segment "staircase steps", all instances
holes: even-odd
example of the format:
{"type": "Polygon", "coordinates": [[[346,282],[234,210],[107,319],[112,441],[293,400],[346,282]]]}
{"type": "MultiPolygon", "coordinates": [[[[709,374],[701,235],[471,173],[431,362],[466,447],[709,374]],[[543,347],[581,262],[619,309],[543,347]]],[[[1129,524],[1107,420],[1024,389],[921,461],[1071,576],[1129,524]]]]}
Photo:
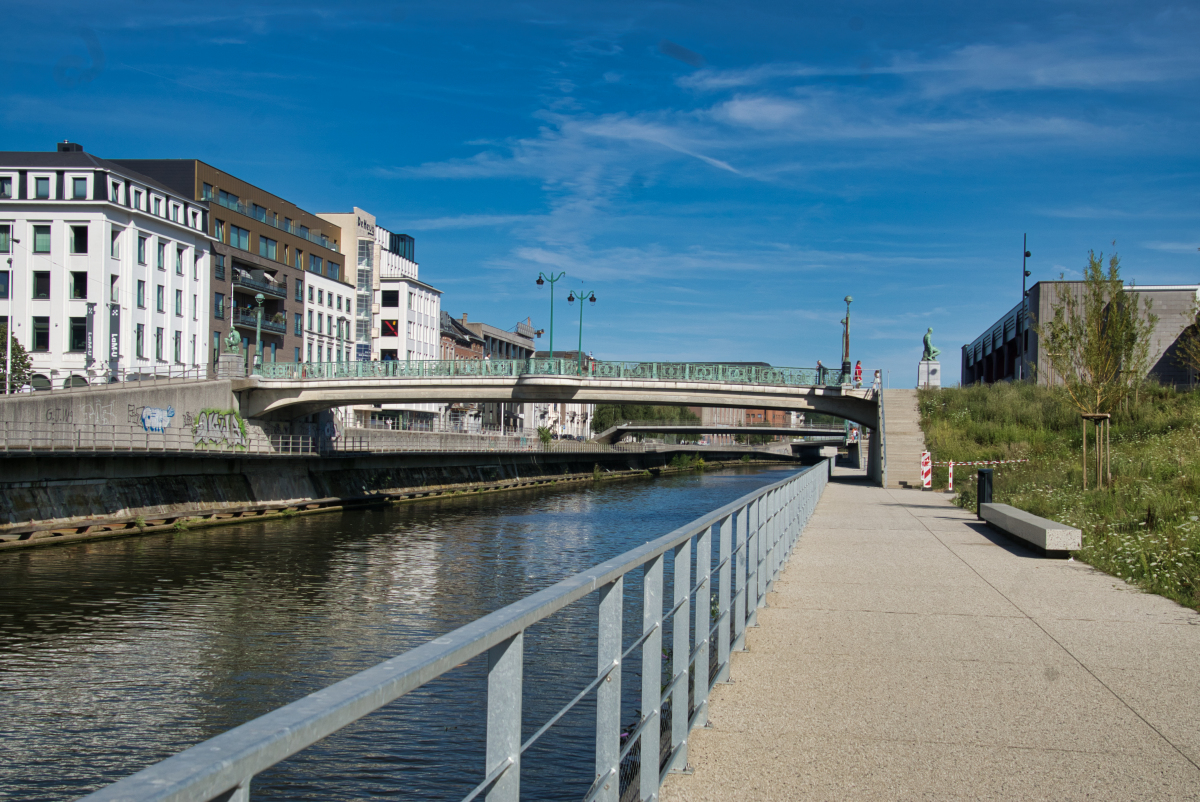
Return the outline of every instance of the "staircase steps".
{"type": "Polygon", "coordinates": [[[924,435],[921,429],[916,390],[888,389],[883,391],[884,414],[885,418],[887,487],[921,487],[920,459],[925,447],[924,435]]]}

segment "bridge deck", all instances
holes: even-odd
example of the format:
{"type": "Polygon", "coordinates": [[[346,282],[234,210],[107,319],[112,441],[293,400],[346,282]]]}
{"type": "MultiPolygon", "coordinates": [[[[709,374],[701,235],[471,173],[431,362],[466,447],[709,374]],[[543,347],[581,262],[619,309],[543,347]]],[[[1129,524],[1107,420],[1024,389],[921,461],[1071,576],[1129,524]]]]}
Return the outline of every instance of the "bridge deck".
{"type": "Polygon", "coordinates": [[[908,490],[891,491],[845,481],[831,484],[749,640],[749,653],[735,655],[732,685],[719,686],[710,705],[713,729],[695,732],[690,749],[694,775],[669,777],[661,797],[666,801],[870,798],[1200,798],[1200,615],[1079,564],[1038,558],[977,524],[973,515],[950,505],[942,497],[908,490]]]}

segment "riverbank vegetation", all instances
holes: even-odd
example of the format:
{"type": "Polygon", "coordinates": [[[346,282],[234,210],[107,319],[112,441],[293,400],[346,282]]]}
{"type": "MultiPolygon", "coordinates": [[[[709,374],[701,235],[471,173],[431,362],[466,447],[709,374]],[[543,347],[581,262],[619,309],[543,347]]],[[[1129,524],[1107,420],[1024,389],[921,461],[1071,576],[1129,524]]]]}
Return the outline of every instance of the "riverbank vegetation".
{"type": "Polygon", "coordinates": [[[688,423],[700,424],[700,418],[686,407],[654,405],[623,405],[601,404],[596,406],[595,413],[592,420],[592,432],[600,433],[617,424],[630,421],[639,422],[688,423]]]}
{"type": "MultiPolygon", "coordinates": [[[[1097,568],[1200,611],[1200,392],[1182,392],[1147,384],[1112,410],[1111,442],[1112,484],[1109,488],[1083,491],[1081,458],[1083,431],[1079,410],[1065,390],[1024,383],[1002,383],[919,392],[922,429],[935,462],[1025,459],[1029,462],[994,466],[994,500],[1082,529],[1084,546],[1075,556],[1097,568]]],[[[955,469],[956,503],[965,508],[976,508],[975,468],[963,466],[955,469]]],[[[934,469],[935,488],[946,488],[947,467],[934,469]]]]}

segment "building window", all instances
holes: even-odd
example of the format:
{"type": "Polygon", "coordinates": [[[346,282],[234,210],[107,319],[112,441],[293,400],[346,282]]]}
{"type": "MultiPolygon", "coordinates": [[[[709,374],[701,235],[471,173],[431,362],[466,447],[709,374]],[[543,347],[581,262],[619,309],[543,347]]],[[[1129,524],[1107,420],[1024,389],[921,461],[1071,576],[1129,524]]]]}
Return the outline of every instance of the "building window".
{"type": "Polygon", "coordinates": [[[70,227],[71,254],[84,254],[88,253],[88,226],[84,225],[74,225],[70,227]]]}
{"type": "Polygon", "coordinates": [[[87,178],[76,177],[72,179],[73,197],[75,199],[86,199],[87,195],[87,178]]]}
{"type": "Polygon", "coordinates": [[[208,183],[203,183],[202,196],[203,200],[209,201],[213,199],[213,186],[208,183]]]}
{"type": "Polygon", "coordinates": [[[0,177],[0,198],[7,199],[12,199],[12,181],[11,177],[0,177]]]}
{"type": "Polygon", "coordinates": [[[228,244],[236,248],[247,251],[250,251],[250,231],[230,224],[229,229],[229,240],[228,244]]]}
{"type": "Polygon", "coordinates": [[[203,255],[198,251],[193,258],[193,273],[192,277],[193,281],[198,280],[199,276],[199,264],[203,255]]]}
{"type": "Polygon", "coordinates": [[[251,208],[251,216],[256,219],[262,222],[266,222],[267,210],[256,203],[252,203],[251,208]]]}
{"type": "Polygon", "coordinates": [[[385,290],[381,292],[381,306],[385,308],[397,308],[399,305],[399,292],[395,290],[385,290]]]}
{"type": "Polygon", "coordinates": [[[324,316],[318,313],[317,318],[317,334],[323,334],[323,322],[324,316]]]}
{"type": "Polygon", "coordinates": [[[119,302],[119,276],[115,275],[110,275],[110,302],[114,303],[119,302]]]}
{"type": "Polygon", "coordinates": [[[120,258],[120,241],[121,231],[115,229],[111,232],[110,247],[110,256],[113,258],[120,258]]]}
{"type": "Polygon", "coordinates": [[[143,280],[138,280],[137,285],[136,302],[138,308],[145,308],[146,302],[146,282],[143,280]]]}
{"type": "Polygon", "coordinates": [[[37,316],[32,318],[32,329],[33,333],[32,350],[36,352],[48,352],[50,348],[49,316],[37,316]]]}
{"type": "Polygon", "coordinates": [[[184,248],[177,248],[175,270],[176,274],[182,276],[184,273],[184,248]]]}
{"type": "Polygon", "coordinates": [[[6,270],[4,271],[0,271],[0,299],[8,300],[10,296],[10,272],[6,270]]]}
{"type": "Polygon", "coordinates": [[[33,273],[33,291],[32,298],[41,300],[50,298],[50,273],[47,271],[38,271],[33,273]]]}
{"type": "Polygon", "coordinates": [[[318,305],[324,305],[324,289],[318,289],[317,294],[317,301],[318,305]]]}
{"type": "Polygon", "coordinates": [[[51,251],[51,227],[48,225],[33,225],[33,252],[36,254],[49,254],[51,251]]]}
{"type": "MultiPolygon", "coordinates": [[[[153,213],[157,216],[161,216],[161,199],[156,197],[153,201],[153,213]]],[[[160,354],[158,358],[162,358],[160,354]]]]}
{"type": "Polygon", "coordinates": [[[225,236],[225,225],[224,221],[218,219],[214,219],[214,237],[216,240],[224,243],[226,241],[225,236]]]}
{"type": "Polygon", "coordinates": [[[303,335],[303,319],[301,313],[294,313],[294,335],[303,335]]]}
{"type": "Polygon", "coordinates": [[[141,323],[136,324],[135,337],[135,350],[137,358],[145,358],[144,340],[145,338],[145,326],[141,323]]]}
{"type": "Polygon", "coordinates": [[[137,255],[137,260],[139,264],[146,265],[146,237],[140,235],[138,236],[137,255]]]}
{"type": "Polygon", "coordinates": [[[409,292],[407,298],[407,307],[409,310],[413,310],[414,294],[415,293],[409,292]]]}
{"type": "Polygon", "coordinates": [[[175,314],[178,318],[183,316],[183,292],[179,289],[175,289],[175,314]]]}
{"type": "Polygon", "coordinates": [[[381,320],[381,335],[387,337],[394,337],[399,336],[397,320],[381,320]]]}
{"type": "Polygon", "coordinates": [[[166,244],[160,240],[157,244],[156,265],[158,270],[165,270],[165,262],[166,244]]]}
{"type": "Polygon", "coordinates": [[[323,259],[320,257],[310,253],[309,258],[309,271],[319,274],[322,274],[323,270],[323,259]]]}
{"type": "Polygon", "coordinates": [[[308,300],[311,304],[314,300],[314,287],[311,285],[309,285],[308,292],[308,300]]]}
{"type": "Polygon", "coordinates": [[[226,277],[225,262],[225,256],[222,254],[213,254],[214,271],[214,275],[217,280],[224,281],[226,277]]]}
{"type": "Polygon", "coordinates": [[[278,241],[259,235],[259,255],[275,261],[276,259],[278,241]]]}
{"type": "Polygon", "coordinates": [[[303,302],[304,298],[303,292],[304,288],[304,283],[299,280],[294,281],[295,291],[295,300],[299,302],[303,302]]]}
{"type": "Polygon", "coordinates": [[[85,317],[71,317],[69,320],[69,351],[74,352],[82,352],[86,350],[86,334],[87,322],[85,317]]]}
{"type": "Polygon", "coordinates": [[[163,327],[156,327],[155,332],[155,358],[158,362],[163,360],[163,327]]]}
{"type": "Polygon", "coordinates": [[[328,276],[336,280],[340,280],[340,268],[339,264],[332,262],[328,262],[328,276]]]}
{"type": "Polygon", "coordinates": [[[165,313],[165,287],[162,285],[156,285],[156,311],[160,313],[165,313]]]}
{"type": "Polygon", "coordinates": [[[48,199],[50,196],[50,179],[47,177],[37,177],[35,180],[35,197],[38,199],[48,199]]]}
{"type": "Polygon", "coordinates": [[[310,332],[313,331],[313,317],[314,313],[312,311],[308,311],[308,329],[310,332]]]}
{"type": "Polygon", "coordinates": [[[71,272],[71,298],[77,300],[87,300],[87,283],[88,275],[86,271],[71,272]]]}
{"type": "Polygon", "coordinates": [[[398,361],[398,351],[395,349],[382,349],[380,353],[380,357],[382,361],[398,361]]]}
{"type": "Polygon", "coordinates": [[[231,208],[237,209],[240,204],[240,200],[239,197],[223,190],[218,190],[218,197],[221,204],[231,208]]]}
{"type": "Polygon", "coordinates": [[[294,259],[293,266],[297,269],[303,269],[303,252],[301,249],[297,249],[294,253],[294,259]]]}
{"type": "Polygon", "coordinates": [[[301,360],[301,349],[298,345],[294,350],[294,361],[298,364],[301,360]]]}
{"type": "Polygon", "coordinates": [[[313,360],[313,346],[311,342],[307,344],[307,361],[311,363],[313,360]]]}
{"type": "Polygon", "coordinates": [[[214,297],[214,319],[223,319],[224,315],[225,295],[221,293],[216,293],[214,297]]]}
{"type": "Polygon", "coordinates": [[[198,296],[195,294],[193,294],[193,301],[192,305],[193,313],[192,320],[198,320],[198,296]]]}
{"type": "Polygon", "coordinates": [[[182,362],[182,333],[178,331],[173,333],[174,344],[174,360],[177,364],[182,362]]]}
{"type": "Polygon", "coordinates": [[[133,193],[134,203],[134,207],[140,209],[142,208],[142,192],[139,190],[134,190],[133,193]]]}
{"type": "Polygon", "coordinates": [[[179,219],[180,207],[177,205],[172,205],[172,211],[171,215],[173,221],[178,223],[179,219]]]}

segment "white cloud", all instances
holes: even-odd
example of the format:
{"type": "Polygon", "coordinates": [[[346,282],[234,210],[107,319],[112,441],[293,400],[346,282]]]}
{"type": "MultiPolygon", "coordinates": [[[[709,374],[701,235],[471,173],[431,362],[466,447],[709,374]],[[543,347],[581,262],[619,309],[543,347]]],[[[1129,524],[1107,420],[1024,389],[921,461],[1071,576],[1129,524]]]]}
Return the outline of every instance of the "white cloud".
{"type": "Polygon", "coordinates": [[[1200,242],[1172,242],[1151,241],[1143,243],[1144,247],[1154,250],[1162,251],[1172,253],[1178,253],[1197,254],[1200,250],[1200,242]]]}

